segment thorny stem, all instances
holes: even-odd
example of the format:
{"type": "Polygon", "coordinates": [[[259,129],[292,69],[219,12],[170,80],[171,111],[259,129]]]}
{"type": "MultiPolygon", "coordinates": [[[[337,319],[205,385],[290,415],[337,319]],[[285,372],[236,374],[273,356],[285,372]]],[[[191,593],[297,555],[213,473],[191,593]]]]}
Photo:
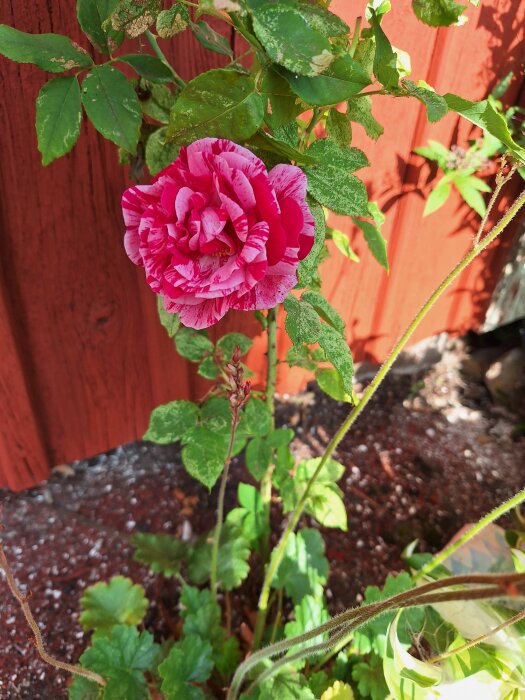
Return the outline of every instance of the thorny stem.
{"type": "Polygon", "coordinates": [[[479,534],[483,529],[509,511],[525,502],[525,488],[497,507],[485,516],[477,523],[470,528],[460,537],[440,552],[430,561],[415,575],[414,580],[418,581],[430,573],[461,547],[479,534]]]}
{"type": "Polygon", "coordinates": [[[436,656],[428,659],[428,663],[434,664],[438,663],[447,658],[453,656],[469,649],[487,640],[493,635],[522,620],[525,619],[525,609],[519,613],[510,618],[483,635],[471,640],[460,646],[436,656]]]}
{"type": "MultiPolygon", "coordinates": [[[[256,652],[246,659],[236,672],[231,685],[227,700],[236,700],[239,689],[246,675],[263,660],[283,654],[291,648],[315,638],[321,634],[343,628],[342,635],[338,633],[320,647],[309,647],[298,653],[297,658],[331,648],[351,631],[386,611],[407,607],[427,605],[454,600],[468,600],[490,598],[512,594],[524,595],[517,587],[525,584],[525,573],[512,573],[510,574],[472,574],[453,576],[423,584],[418,588],[403,592],[385,600],[348,610],[336,616],[327,622],[304,634],[278,642],[266,648],[256,652]],[[470,584],[493,584],[478,588],[458,591],[455,587],[470,584]],[[456,589],[449,591],[440,590],[452,587],[456,589]]],[[[296,659],[295,655],[286,658],[286,663],[296,659]]],[[[277,664],[273,664],[271,672],[275,672],[277,664]]]]}
{"type": "Polygon", "coordinates": [[[156,37],[148,29],[145,33],[145,36],[150,44],[153,50],[157,56],[169,69],[172,74],[175,81],[181,88],[185,87],[186,83],[177,73],[169,62],[159,46],[156,37]]]}
{"type": "Polygon", "coordinates": [[[483,216],[476,235],[474,239],[474,246],[478,245],[480,241],[491,211],[503,187],[513,176],[518,166],[517,164],[512,165],[508,173],[505,175],[503,171],[506,164],[505,154],[502,158],[501,167],[496,176],[496,186],[491,196],[484,215],[483,216]]]}
{"type": "MultiPolygon", "coordinates": [[[[310,478],[302,495],[292,513],[285,530],[274,551],[266,572],[259,600],[259,609],[252,648],[257,649],[261,641],[266,619],[270,587],[284,554],[288,540],[299,520],[307,503],[311,489],[325,465],[349,430],[353,425],[373,396],[408,341],[421,322],[436,302],[472,261],[496,239],[516,215],[525,203],[525,190],[513,203],[497,224],[492,229],[478,244],[472,247],[469,251],[432,293],[404,332],[371,382],[367,387],[360,400],[353,408],[327,446],[317,468],[310,478]]],[[[524,499],[518,499],[516,505],[524,499]]]]}
{"type": "Polygon", "coordinates": [[[54,667],[65,671],[75,675],[81,676],[103,687],[107,685],[106,680],[99,674],[84,668],[80,666],[67,663],[53,657],[46,652],[40,630],[28,603],[28,598],[22,594],[17,584],[1,543],[0,544],[0,567],[4,572],[9,589],[20,605],[26,620],[32,631],[34,636],[34,644],[40,656],[44,662],[54,667]]]}
{"type": "Polygon", "coordinates": [[[232,408],[232,424],[229,443],[225,462],[225,466],[222,473],[218,498],[217,519],[217,523],[215,528],[212,548],[210,580],[211,592],[214,601],[217,602],[218,572],[218,558],[220,539],[224,516],[224,503],[226,487],[228,475],[236,433],[240,418],[239,407],[236,406],[232,408]]]}

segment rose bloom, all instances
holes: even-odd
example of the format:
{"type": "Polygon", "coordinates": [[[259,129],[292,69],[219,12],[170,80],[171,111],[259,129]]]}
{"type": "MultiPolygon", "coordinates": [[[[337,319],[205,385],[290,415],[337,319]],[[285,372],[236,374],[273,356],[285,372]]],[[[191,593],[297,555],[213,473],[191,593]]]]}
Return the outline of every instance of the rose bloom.
{"type": "Polygon", "coordinates": [[[263,162],[247,149],[225,139],[204,138],[182,148],[177,159],[157,175],[152,184],[134,186],[123,192],[122,205],[126,227],[125,240],[126,253],[134,263],[144,267],[147,281],[153,291],[162,296],[167,312],[178,313],[182,324],[197,329],[206,328],[221,319],[229,309],[249,310],[270,308],[283,301],[297,281],[297,265],[311,250],[314,238],[314,221],[306,202],[306,176],[297,166],[281,164],[268,172],[263,162]]]}

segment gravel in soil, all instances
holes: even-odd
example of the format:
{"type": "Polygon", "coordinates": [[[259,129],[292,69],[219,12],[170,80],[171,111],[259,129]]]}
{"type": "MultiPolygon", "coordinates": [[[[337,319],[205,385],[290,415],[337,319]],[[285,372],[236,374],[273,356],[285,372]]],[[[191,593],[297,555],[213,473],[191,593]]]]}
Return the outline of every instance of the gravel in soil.
{"type": "MultiPolygon", "coordinates": [[[[426,372],[416,366],[390,375],[353,430],[340,445],[335,456],[347,469],[341,482],[348,514],[348,532],[323,530],[331,571],[326,594],[333,614],[360,601],[366,585],[381,585],[388,573],[402,568],[401,551],[417,537],[423,550],[438,551],[462,525],[475,520],[525,485],[525,439],[515,435],[515,426],[522,418],[493,403],[482,383],[461,374],[465,348],[457,342],[426,372]]],[[[164,532],[186,537],[208,531],[214,524],[215,495],[198,486],[180,467],[178,448],[135,443],[58,470],[46,484],[19,495],[0,490],[2,533],[6,554],[24,593],[30,593],[30,603],[51,655],[75,663],[88,642],[78,623],[80,597],[87,586],[118,573],[144,584],[152,603],[145,623],[159,638],[176,629],[177,583],[161,581],[133,559],[129,538],[134,531],[164,532]]],[[[68,677],[40,662],[22,613],[3,580],[0,584],[0,699],[54,700],[67,697],[68,677]]],[[[294,445],[298,458],[319,455],[347,412],[347,407],[313,391],[294,396],[282,396],[278,410],[280,422],[295,428],[297,435],[294,445]]],[[[256,565],[248,580],[235,592],[233,630],[252,625],[261,571],[256,565]]],[[[247,478],[238,459],[232,468],[227,497],[229,506],[234,504],[237,481],[247,478]]],[[[276,539],[282,526],[278,505],[274,504],[276,539]]],[[[305,524],[316,527],[307,517],[305,524]]]]}

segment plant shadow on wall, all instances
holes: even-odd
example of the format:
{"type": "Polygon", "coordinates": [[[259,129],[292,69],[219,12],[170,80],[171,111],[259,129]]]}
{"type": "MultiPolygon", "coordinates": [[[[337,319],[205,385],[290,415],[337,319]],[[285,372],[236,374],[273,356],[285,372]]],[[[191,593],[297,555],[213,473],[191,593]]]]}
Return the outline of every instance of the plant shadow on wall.
{"type": "MultiPolygon", "coordinates": [[[[350,145],[352,121],[379,137],[372,111],[374,94],[421,101],[432,123],[453,111],[501,143],[505,153],[487,209],[491,207],[525,155],[493,100],[474,103],[453,94],[440,95],[424,82],[407,80],[403,54],[393,48],[381,25],[391,3],[373,0],[353,28],[328,10],[329,2],[241,0],[184,1],[164,10],[158,0],[77,1],[77,15],[83,31],[100,54],[96,64],[85,50],[60,35],[31,35],[0,25],[0,52],[12,60],[32,63],[51,73],[65,74],[45,82],[37,98],[36,129],[44,166],[68,152],[76,143],[84,115],[103,136],[118,146],[120,161],[138,173],[144,159],[153,182],[129,188],[122,197],[126,252],[158,298],[160,320],[177,349],[212,386],[199,402],[176,400],[154,409],[145,438],[158,444],[179,443],[185,471],[210,490],[218,485],[216,525],[207,533],[188,540],[163,534],[135,533],[136,559],[179,583],[179,626],[172,638],[157,639],[141,625],[148,603],[141,585],[119,576],[87,588],[81,598],[81,626],[93,634],[76,667],[48,655],[31,611],[2,550],[0,564],[32,630],[42,660],[75,676],[69,690],[72,700],[158,697],[197,700],[207,697],[348,700],[355,695],[425,698],[429,686],[437,696],[469,686],[514,698],[525,682],[523,620],[525,580],[522,532],[509,533],[505,571],[468,569],[456,574],[449,558],[494,520],[525,501],[525,490],[509,499],[434,558],[407,547],[408,572],[388,577],[383,588],[367,588],[363,605],[329,618],[325,591],[329,567],[320,530],[304,526],[304,515],[325,527],[347,532],[348,521],[340,483],[346,469],[333,455],[371,399],[416,328],[443,293],[505,229],[525,204],[524,191],[489,231],[484,217],[470,249],[431,294],[368,386],[357,396],[353,382],[353,362],[343,319],[322,293],[318,267],[327,254],[326,240],[345,241],[326,225],[326,211],[352,218],[376,261],[388,271],[387,245],[381,231],[384,216],[356,173],[370,165],[366,154],[350,145]],[[278,361],[313,371],[320,389],[348,407],[348,413],[318,458],[297,460],[290,447],[295,432],[276,424],[274,399],[278,361]],[[207,330],[232,310],[252,312],[267,336],[268,367],[264,390],[252,388],[243,360],[253,341],[240,332],[211,338],[207,330]],[[186,83],[165,57],[161,43],[189,30],[203,46],[230,59],[229,67],[205,71],[186,83]],[[233,593],[248,576],[253,561],[261,574],[257,616],[249,628],[249,650],[226,622],[233,593]],[[238,507],[225,513],[225,497],[230,464],[243,450],[250,481],[238,483],[238,507]],[[251,63],[244,64],[225,39],[201,18],[209,14],[248,41],[251,63]],[[284,358],[278,357],[276,338],[279,304],[284,306],[285,328],[293,346],[284,358]],[[152,52],[117,53],[125,37],[146,39],[152,52]],[[457,603],[467,606],[469,621],[484,615],[485,626],[464,625],[452,611],[457,603]],[[272,537],[272,508],[276,503],[286,519],[278,538],[272,537]],[[414,649],[414,629],[425,635],[426,656],[414,649]],[[120,69],[123,64],[138,75],[130,81],[120,69]],[[493,641],[497,633],[505,637],[503,649],[493,641]]],[[[454,2],[443,5],[413,0],[414,11],[421,21],[433,26],[457,24],[466,8],[454,2]]]]}

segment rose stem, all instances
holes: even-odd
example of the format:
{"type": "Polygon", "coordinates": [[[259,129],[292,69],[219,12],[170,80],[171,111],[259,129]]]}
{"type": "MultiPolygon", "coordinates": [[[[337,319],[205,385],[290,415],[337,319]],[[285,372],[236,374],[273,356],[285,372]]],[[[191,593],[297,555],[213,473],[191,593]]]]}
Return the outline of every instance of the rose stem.
{"type": "Polygon", "coordinates": [[[435,303],[471,262],[497,238],[517,214],[525,203],[525,190],[519,196],[500,220],[492,229],[477,245],[473,245],[468,252],[440,284],[423,305],[396,344],[363,394],[362,398],[352,409],[328,445],[315,471],[310,478],[302,495],[294,509],[274,553],[266,572],[259,600],[259,609],[252,648],[257,649],[260,644],[267,614],[268,598],[271,584],[283,557],[288,540],[299,520],[307,503],[311,489],[323,468],[349,430],[353,425],[373,396],[411,336],[435,303]]]}

